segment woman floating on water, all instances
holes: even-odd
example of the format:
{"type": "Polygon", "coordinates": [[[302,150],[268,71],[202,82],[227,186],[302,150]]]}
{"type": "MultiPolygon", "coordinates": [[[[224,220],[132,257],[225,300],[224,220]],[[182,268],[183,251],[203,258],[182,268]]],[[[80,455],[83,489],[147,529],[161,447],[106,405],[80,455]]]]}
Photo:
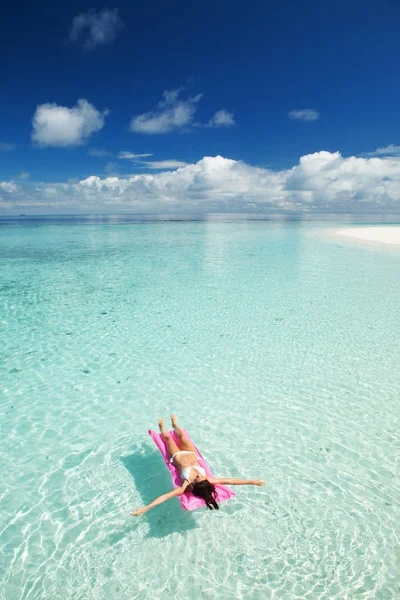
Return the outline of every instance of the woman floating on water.
{"type": "Polygon", "coordinates": [[[137,509],[131,513],[134,516],[139,516],[154,507],[174,497],[181,496],[186,490],[203,499],[210,510],[214,509],[218,511],[219,507],[215,499],[216,491],[214,486],[218,484],[239,485],[254,485],[261,486],[265,483],[260,480],[245,480],[239,479],[207,477],[204,468],[199,465],[197,452],[194,446],[176,422],[176,416],[172,413],[171,418],[172,426],[179,439],[179,448],[169,433],[165,430],[164,423],[164,419],[160,419],[158,423],[162,438],[167,443],[170,460],[179,470],[182,482],[181,486],[157,498],[145,507],[137,509]]]}

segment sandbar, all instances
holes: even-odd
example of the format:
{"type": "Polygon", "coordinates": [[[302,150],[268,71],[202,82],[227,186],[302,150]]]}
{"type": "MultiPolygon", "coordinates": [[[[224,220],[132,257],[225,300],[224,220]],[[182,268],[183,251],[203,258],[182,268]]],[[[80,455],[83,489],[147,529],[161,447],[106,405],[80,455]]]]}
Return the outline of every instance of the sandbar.
{"type": "Polygon", "coordinates": [[[353,228],[349,228],[338,230],[337,234],[346,236],[369,242],[375,242],[393,245],[400,245],[400,224],[395,226],[382,226],[376,227],[372,226],[368,227],[353,228]]]}

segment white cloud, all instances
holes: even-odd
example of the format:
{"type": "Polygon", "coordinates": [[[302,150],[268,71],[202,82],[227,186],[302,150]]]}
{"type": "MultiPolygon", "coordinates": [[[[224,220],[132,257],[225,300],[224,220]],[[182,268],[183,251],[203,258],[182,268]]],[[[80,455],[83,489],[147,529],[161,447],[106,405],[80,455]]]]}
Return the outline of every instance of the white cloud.
{"type": "Polygon", "coordinates": [[[130,161],[139,168],[146,169],[157,170],[172,169],[176,169],[182,167],[188,166],[190,163],[185,162],[174,159],[170,159],[158,161],[146,161],[142,159],[154,155],[150,153],[135,154],[131,152],[127,151],[123,151],[118,154],[117,158],[130,161]]]}
{"type": "Polygon", "coordinates": [[[230,127],[235,125],[235,122],[233,114],[223,109],[218,111],[214,115],[210,120],[208,124],[209,127],[213,127],[217,128],[222,127],[230,127]]]}
{"type": "Polygon", "coordinates": [[[196,104],[200,101],[202,94],[186,98],[186,100],[178,100],[181,90],[168,90],[163,93],[163,99],[158,105],[157,109],[137,116],[132,118],[130,125],[130,131],[147,134],[164,134],[184,129],[193,123],[193,118],[197,108],[196,104]]]}
{"type": "Polygon", "coordinates": [[[100,46],[112,43],[115,39],[119,32],[123,29],[124,25],[118,14],[118,9],[109,10],[105,9],[99,12],[95,10],[91,10],[86,13],[82,13],[76,16],[73,20],[69,36],[69,42],[75,42],[81,39],[84,50],[93,50],[100,46]]]}
{"type": "Polygon", "coordinates": [[[235,125],[233,114],[225,110],[218,110],[206,125],[194,120],[194,117],[197,110],[197,106],[203,95],[199,94],[182,99],[181,97],[184,87],[174,90],[165,90],[163,93],[163,98],[159,103],[156,109],[136,116],[131,119],[130,126],[132,132],[151,135],[158,134],[165,134],[173,132],[186,132],[196,127],[229,127],[235,125]]]}
{"type": "Polygon", "coordinates": [[[298,120],[302,120],[307,122],[311,122],[319,119],[320,118],[320,114],[317,110],[308,108],[307,109],[297,110],[293,110],[288,113],[288,114],[291,119],[298,120]]]}
{"type": "Polygon", "coordinates": [[[9,152],[15,149],[17,145],[13,144],[4,142],[0,142],[0,152],[9,152]]]}
{"type": "Polygon", "coordinates": [[[322,209],[356,212],[372,211],[380,209],[396,211],[400,210],[400,160],[396,158],[365,158],[353,157],[345,158],[338,152],[333,153],[322,151],[317,153],[305,156],[300,159],[300,164],[292,169],[286,182],[285,189],[302,203],[312,208],[318,207],[322,209]]]}
{"type": "Polygon", "coordinates": [[[16,175],[16,177],[19,179],[28,179],[30,177],[30,173],[26,172],[21,172],[16,175]]]}
{"type": "Polygon", "coordinates": [[[33,128],[31,137],[33,142],[40,146],[58,146],[62,147],[83,145],[87,140],[89,136],[103,128],[106,116],[109,114],[109,110],[99,111],[85,99],[79,99],[75,107],[71,108],[60,106],[54,103],[47,103],[38,106],[32,120],[33,128]]]}
{"type": "Polygon", "coordinates": [[[0,182],[0,191],[2,191],[6,192],[10,194],[19,190],[18,186],[12,181],[7,181],[9,182],[3,181],[5,182],[0,182]]]}
{"type": "Polygon", "coordinates": [[[136,162],[137,160],[138,159],[153,156],[153,154],[149,153],[135,154],[131,152],[127,151],[121,151],[117,156],[118,159],[132,160],[132,161],[136,162]]]}
{"type": "Polygon", "coordinates": [[[0,189],[9,192],[3,199],[8,208],[37,210],[91,212],[127,210],[134,212],[240,212],[255,211],[265,213],[275,212],[288,213],[387,213],[400,214],[400,157],[345,158],[338,152],[333,153],[323,151],[301,157],[299,163],[292,168],[278,171],[251,166],[242,162],[221,157],[205,157],[196,163],[181,167],[176,170],[127,176],[110,176],[103,178],[92,176],[78,182],[51,184],[28,184],[20,191],[13,182],[2,182],[0,189]]]}
{"type": "Polygon", "coordinates": [[[102,157],[111,156],[112,154],[112,152],[102,149],[94,148],[90,148],[88,149],[88,153],[90,156],[97,157],[102,157]]]}
{"type": "Polygon", "coordinates": [[[370,153],[367,153],[366,156],[400,156],[400,145],[389,144],[389,145],[385,147],[381,147],[370,153]]]}

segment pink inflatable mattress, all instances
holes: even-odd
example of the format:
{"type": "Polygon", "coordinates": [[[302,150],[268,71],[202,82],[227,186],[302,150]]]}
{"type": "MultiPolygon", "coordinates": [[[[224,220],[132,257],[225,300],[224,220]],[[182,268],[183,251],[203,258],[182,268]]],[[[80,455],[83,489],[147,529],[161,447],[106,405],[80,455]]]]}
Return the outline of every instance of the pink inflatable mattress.
{"type": "MultiPolygon", "coordinates": [[[[150,430],[149,429],[149,434],[162,454],[164,461],[170,472],[174,488],[180,487],[182,483],[178,468],[173,464],[171,464],[169,460],[167,447],[160,433],[150,430]]],[[[186,492],[179,497],[182,508],[189,511],[206,506],[205,501],[200,498],[195,496],[190,492],[186,492]]],[[[236,495],[234,492],[225,486],[219,484],[215,486],[217,494],[216,497],[216,501],[220,503],[236,495]]],[[[213,476],[207,464],[198,449],[185,430],[184,431],[186,436],[192,443],[195,447],[198,455],[200,457],[199,464],[205,469],[207,476],[212,477],[213,476]]],[[[179,441],[175,431],[169,431],[170,434],[179,446],[179,441]]]]}

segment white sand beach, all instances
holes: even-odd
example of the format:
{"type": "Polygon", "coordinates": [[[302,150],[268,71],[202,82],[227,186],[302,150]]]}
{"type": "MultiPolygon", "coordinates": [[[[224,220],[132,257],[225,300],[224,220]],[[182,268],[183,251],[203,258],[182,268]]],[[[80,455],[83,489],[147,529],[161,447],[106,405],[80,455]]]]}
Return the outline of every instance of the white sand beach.
{"type": "Polygon", "coordinates": [[[359,228],[349,228],[338,230],[337,234],[369,242],[375,242],[393,245],[400,245],[400,224],[395,226],[382,226],[376,227],[372,226],[359,228]]]}

